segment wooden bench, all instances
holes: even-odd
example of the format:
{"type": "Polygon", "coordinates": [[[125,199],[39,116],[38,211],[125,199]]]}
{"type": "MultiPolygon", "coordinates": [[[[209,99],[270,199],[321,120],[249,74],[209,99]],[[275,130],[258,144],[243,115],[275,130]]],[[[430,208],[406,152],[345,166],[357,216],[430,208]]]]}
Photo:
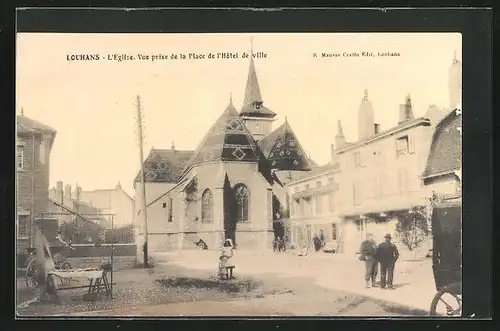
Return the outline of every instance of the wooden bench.
{"type": "Polygon", "coordinates": [[[235,268],[235,266],[227,266],[226,268],[225,266],[226,272],[226,279],[234,279],[233,275],[233,271],[235,268]]]}

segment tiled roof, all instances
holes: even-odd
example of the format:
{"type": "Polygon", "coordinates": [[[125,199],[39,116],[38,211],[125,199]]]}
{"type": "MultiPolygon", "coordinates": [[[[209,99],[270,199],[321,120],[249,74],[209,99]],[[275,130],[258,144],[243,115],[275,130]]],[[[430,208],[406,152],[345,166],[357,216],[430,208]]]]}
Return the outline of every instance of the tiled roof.
{"type": "Polygon", "coordinates": [[[311,170],[311,164],[309,159],[293,131],[286,120],[285,123],[278,128],[259,142],[259,147],[268,161],[272,169],[281,170],[290,170],[307,171],[311,170]]]}
{"type": "Polygon", "coordinates": [[[52,128],[35,120],[29,118],[23,115],[18,115],[17,118],[17,128],[18,132],[34,132],[32,131],[47,133],[56,133],[56,131],[52,128]]]}
{"type": "MultiPolygon", "coordinates": [[[[268,157],[271,151],[271,150],[275,143],[277,138],[280,136],[281,132],[281,127],[280,127],[273,131],[262,139],[257,142],[261,151],[266,158],[268,157]]],[[[313,168],[318,166],[318,165],[315,161],[308,157],[309,163],[313,168]]]]}
{"type": "Polygon", "coordinates": [[[49,148],[52,148],[56,135],[56,130],[50,127],[35,120],[29,118],[23,115],[18,115],[16,123],[17,130],[17,134],[31,134],[29,135],[38,134],[50,134],[49,148]]]}
{"type": "MultiPolygon", "coordinates": [[[[177,182],[182,171],[194,152],[190,151],[170,149],[152,149],[144,163],[145,182],[177,182]]],[[[140,181],[140,171],[136,177],[134,182],[140,181]]]]}
{"type": "Polygon", "coordinates": [[[339,148],[339,153],[344,153],[349,149],[358,147],[363,146],[376,140],[383,136],[386,136],[395,132],[399,130],[404,130],[410,127],[418,125],[430,126],[431,124],[429,119],[422,117],[418,117],[420,118],[411,119],[399,124],[398,125],[374,135],[367,137],[354,143],[350,142],[346,142],[342,148],[339,148]]]}
{"type": "Polygon", "coordinates": [[[258,163],[260,159],[260,151],[258,146],[234,107],[231,101],[224,112],[209,130],[201,142],[182,172],[181,176],[194,166],[200,164],[216,161],[220,161],[253,162],[258,163]]]}
{"type": "Polygon", "coordinates": [[[462,151],[461,136],[461,132],[458,128],[462,127],[462,115],[455,110],[450,112],[447,116],[443,118],[436,128],[433,137],[428,158],[426,167],[423,173],[423,177],[429,177],[460,169],[461,167],[461,155],[462,151]]]}
{"type": "Polygon", "coordinates": [[[318,165],[313,165],[311,171],[299,173],[295,175],[295,176],[290,183],[301,180],[305,179],[330,171],[334,171],[339,169],[339,167],[338,163],[333,164],[329,163],[325,165],[320,166],[318,165]]]}

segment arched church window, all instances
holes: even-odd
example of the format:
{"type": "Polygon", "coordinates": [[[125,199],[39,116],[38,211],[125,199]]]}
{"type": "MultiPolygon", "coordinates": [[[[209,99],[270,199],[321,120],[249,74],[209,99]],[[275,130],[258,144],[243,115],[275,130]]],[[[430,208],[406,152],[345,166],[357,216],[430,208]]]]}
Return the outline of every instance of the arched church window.
{"type": "Polygon", "coordinates": [[[234,187],[235,204],[236,210],[235,214],[236,222],[245,222],[249,221],[249,191],[246,185],[243,184],[239,184],[234,187]]]}
{"type": "Polygon", "coordinates": [[[212,192],[208,189],[206,189],[203,194],[202,197],[202,207],[201,214],[202,222],[205,223],[209,223],[213,222],[213,196],[212,192]]]}

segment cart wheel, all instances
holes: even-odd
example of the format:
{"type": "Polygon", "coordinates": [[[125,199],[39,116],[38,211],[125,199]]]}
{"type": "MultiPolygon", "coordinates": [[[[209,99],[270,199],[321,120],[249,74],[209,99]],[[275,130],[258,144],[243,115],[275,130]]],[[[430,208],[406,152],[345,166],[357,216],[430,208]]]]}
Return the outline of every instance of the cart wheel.
{"type": "Polygon", "coordinates": [[[36,264],[36,259],[34,258],[29,261],[29,262],[26,268],[26,273],[25,280],[26,286],[30,292],[30,293],[35,294],[40,291],[37,276],[38,276],[38,272],[36,264]]]}
{"type": "Polygon", "coordinates": [[[440,289],[436,294],[432,301],[430,309],[430,316],[437,316],[439,315],[461,317],[462,299],[461,282],[457,282],[446,286],[440,289]]]}
{"type": "MultiPolygon", "coordinates": [[[[71,269],[71,265],[68,261],[63,261],[60,267],[60,270],[69,270],[71,269]]],[[[59,278],[62,285],[67,285],[71,283],[72,279],[70,278],[65,278],[57,277],[59,278]]]]}

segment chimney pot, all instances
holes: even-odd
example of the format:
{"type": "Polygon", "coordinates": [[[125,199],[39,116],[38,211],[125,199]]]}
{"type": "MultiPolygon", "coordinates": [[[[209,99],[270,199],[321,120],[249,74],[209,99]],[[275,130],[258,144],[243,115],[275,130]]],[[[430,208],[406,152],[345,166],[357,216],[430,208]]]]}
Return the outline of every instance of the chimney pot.
{"type": "Polygon", "coordinates": [[[375,135],[380,133],[380,124],[376,123],[374,125],[374,133],[375,135]]]}
{"type": "Polygon", "coordinates": [[[331,161],[330,159],[331,164],[335,164],[336,162],[336,155],[335,144],[333,143],[331,143],[331,161]]]}
{"type": "Polygon", "coordinates": [[[404,104],[400,104],[399,109],[399,119],[398,124],[400,124],[406,121],[406,105],[404,104]]]}
{"type": "Polygon", "coordinates": [[[71,200],[71,185],[69,184],[68,183],[65,187],[64,193],[64,197],[69,200],[71,200]]]}

